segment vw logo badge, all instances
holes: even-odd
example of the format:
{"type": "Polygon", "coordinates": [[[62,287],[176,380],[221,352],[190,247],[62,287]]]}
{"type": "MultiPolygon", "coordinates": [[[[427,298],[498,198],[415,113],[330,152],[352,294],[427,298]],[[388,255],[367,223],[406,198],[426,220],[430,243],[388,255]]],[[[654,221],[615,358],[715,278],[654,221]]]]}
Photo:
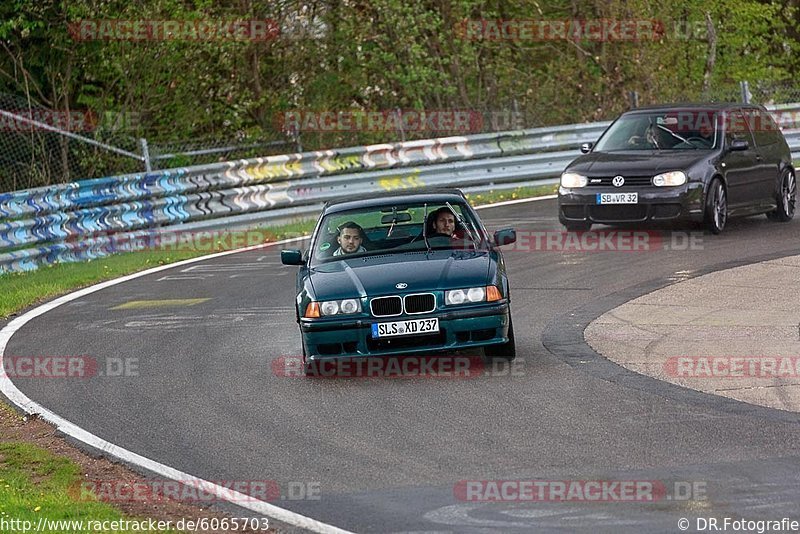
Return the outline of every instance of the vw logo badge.
{"type": "Polygon", "coordinates": [[[397,283],[395,287],[397,288],[395,289],[405,289],[409,286],[408,285],[407,283],[397,283]]]}
{"type": "Polygon", "coordinates": [[[616,176],[612,179],[612,184],[616,187],[620,187],[624,185],[625,181],[624,177],[620,175],[616,176]]]}

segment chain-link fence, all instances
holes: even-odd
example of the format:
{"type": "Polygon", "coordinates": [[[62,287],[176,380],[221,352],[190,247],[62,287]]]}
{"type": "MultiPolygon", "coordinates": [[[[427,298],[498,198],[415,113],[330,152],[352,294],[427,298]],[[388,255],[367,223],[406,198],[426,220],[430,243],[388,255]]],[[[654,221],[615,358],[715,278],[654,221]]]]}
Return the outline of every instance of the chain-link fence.
{"type": "Polygon", "coordinates": [[[162,132],[147,132],[142,126],[142,118],[135,112],[97,113],[71,110],[55,111],[22,98],[0,94],[0,192],[112,175],[194,165],[311,150],[484,133],[612,119],[627,109],[654,104],[685,102],[746,102],[769,104],[800,102],[800,87],[794,82],[736,82],[689,94],[678,88],[661,91],[628,91],[625,97],[609,95],[608,102],[593,109],[589,106],[576,106],[569,116],[555,106],[525,108],[515,99],[494,102],[492,106],[475,109],[301,111],[288,111],[275,118],[271,133],[256,135],[239,132],[226,138],[208,137],[177,141],[167,139],[162,132]]]}
{"type": "Polygon", "coordinates": [[[267,141],[240,136],[233,139],[204,138],[182,141],[148,143],[146,149],[149,155],[149,160],[153,169],[161,169],[203,164],[241,159],[260,157],[281,153],[294,152],[298,151],[297,142],[288,140],[281,140],[267,141]]]}
{"type": "Polygon", "coordinates": [[[0,94],[0,192],[17,190],[106,176],[256,157],[298,151],[296,143],[285,138],[269,139],[250,137],[244,134],[230,138],[203,138],[179,141],[166,141],[141,136],[140,119],[135,112],[100,113],[86,110],[52,109],[17,96],[0,94]]]}
{"type": "Polygon", "coordinates": [[[70,181],[85,178],[133,171],[142,169],[142,161],[137,159],[135,139],[117,135],[106,125],[99,122],[96,115],[74,110],[64,110],[56,111],[16,96],[0,94],[0,191],[14,190],[70,181]]]}
{"type": "Polygon", "coordinates": [[[800,87],[796,81],[773,81],[767,82],[762,81],[758,82],[746,82],[746,89],[748,93],[748,101],[754,103],[768,105],[800,102],[800,87]]]}

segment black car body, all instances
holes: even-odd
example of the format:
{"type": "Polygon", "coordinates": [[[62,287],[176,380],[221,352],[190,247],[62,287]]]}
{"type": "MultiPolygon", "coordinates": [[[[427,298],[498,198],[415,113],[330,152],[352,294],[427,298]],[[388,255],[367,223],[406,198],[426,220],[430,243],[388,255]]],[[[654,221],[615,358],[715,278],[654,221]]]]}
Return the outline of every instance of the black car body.
{"type": "Polygon", "coordinates": [[[778,126],[765,107],[739,104],[693,104],[642,108],[624,113],[609,126],[594,145],[587,143],[581,149],[584,154],[568,165],[563,174],[559,191],[559,221],[570,230],[588,230],[593,223],[613,224],[652,221],[702,221],[714,234],[722,231],[729,216],[742,216],[766,213],[771,220],[788,221],[793,217],[796,199],[796,182],[790,149],[778,126]]]}

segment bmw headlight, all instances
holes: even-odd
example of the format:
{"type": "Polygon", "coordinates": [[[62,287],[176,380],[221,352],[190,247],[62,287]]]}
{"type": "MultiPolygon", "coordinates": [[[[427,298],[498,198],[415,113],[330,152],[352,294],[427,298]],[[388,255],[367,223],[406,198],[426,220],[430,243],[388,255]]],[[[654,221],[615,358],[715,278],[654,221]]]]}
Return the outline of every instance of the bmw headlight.
{"type": "Polygon", "coordinates": [[[445,301],[446,305],[456,305],[463,304],[466,299],[466,292],[460,288],[456,290],[450,290],[445,293],[445,301]]]}
{"type": "Polygon", "coordinates": [[[327,302],[322,302],[320,308],[323,315],[336,315],[339,311],[339,301],[325,301],[327,302]]]}
{"type": "Polygon", "coordinates": [[[347,299],[341,301],[340,306],[340,312],[344,314],[351,314],[355,313],[360,312],[360,302],[355,299],[347,299]]]}
{"type": "Polygon", "coordinates": [[[588,177],[579,174],[568,172],[566,172],[561,175],[561,179],[560,186],[567,188],[577,188],[586,186],[588,182],[588,177]]]}
{"type": "Polygon", "coordinates": [[[659,174],[652,178],[653,185],[661,187],[666,186],[677,186],[685,184],[687,180],[686,174],[681,171],[674,171],[670,172],[659,174]]]}
{"type": "Polygon", "coordinates": [[[319,303],[321,314],[324,316],[342,315],[358,313],[362,310],[359,299],[345,299],[340,301],[327,301],[319,303]]]}
{"type": "Polygon", "coordinates": [[[499,290],[496,286],[488,286],[484,287],[476,287],[461,289],[450,290],[445,292],[445,305],[456,305],[481,302],[490,302],[500,300],[501,296],[499,290]]]}

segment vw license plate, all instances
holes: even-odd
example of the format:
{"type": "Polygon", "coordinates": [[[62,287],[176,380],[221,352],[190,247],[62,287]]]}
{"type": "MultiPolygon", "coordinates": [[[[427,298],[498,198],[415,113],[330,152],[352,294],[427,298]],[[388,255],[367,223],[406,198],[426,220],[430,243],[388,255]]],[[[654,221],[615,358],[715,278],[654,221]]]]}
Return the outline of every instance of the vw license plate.
{"type": "Polygon", "coordinates": [[[638,195],[637,191],[632,193],[598,193],[596,196],[596,204],[634,204],[638,203],[638,195]]]}
{"type": "Polygon", "coordinates": [[[434,334],[439,332],[439,327],[438,318],[432,318],[428,319],[419,319],[393,322],[377,323],[372,323],[372,337],[374,338],[424,334],[434,334]]]}

